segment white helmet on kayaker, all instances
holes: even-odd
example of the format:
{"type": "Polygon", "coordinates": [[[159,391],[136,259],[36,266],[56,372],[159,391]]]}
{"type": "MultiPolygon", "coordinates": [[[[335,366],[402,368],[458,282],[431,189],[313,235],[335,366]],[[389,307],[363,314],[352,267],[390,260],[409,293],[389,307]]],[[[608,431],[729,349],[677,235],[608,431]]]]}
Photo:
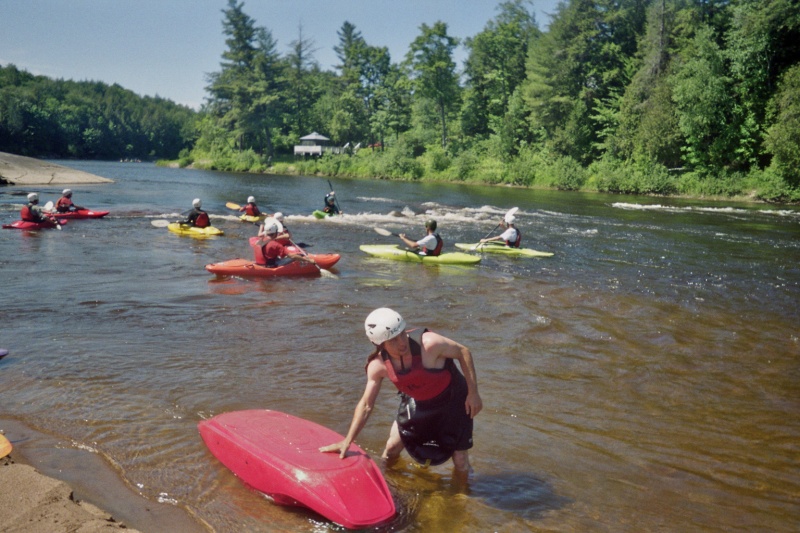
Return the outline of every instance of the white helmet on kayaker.
{"type": "Polygon", "coordinates": [[[39,198],[38,193],[34,193],[29,193],[27,196],[28,200],[31,202],[39,201],[38,200],[39,198]]]}
{"type": "Polygon", "coordinates": [[[515,220],[515,216],[513,215],[506,215],[504,218],[506,224],[513,224],[515,220]]]}
{"type": "Polygon", "coordinates": [[[395,337],[404,331],[406,326],[405,321],[400,314],[393,310],[388,308],[378,308],[370,313],[365,321],[365,331],[368,338],[373,344],[378,345],[395,337]]]}
{"type": "Polygon", "coordinates": [[[274,223],[269,224],[265,229],[265,234],[270,235],[274,235],[278,234],[279,230],[278,225],[274,223]]]}
{"type": "Polygon", "coordinates": [[[72,195],[72,190],[70,189],[64,189],[62,192],[62,196],[69,197],[72,195]]]}
{"type": "Polygon", "coordinates": [[[192,202],[193,207],[198,208],[200,208],[202,204],[201,200],[199,198],[195,198],[192,202]]]}
{"type": "Polygon", "coordinates": [[[273,218],[280,222],[283,222],[284,218],[284,216],[282,212],[276,212],[275,214],[274,212],[273,218]]]}
{"type": "Polygon", "coordinates": [[[253,196],[249,196],[247,199],[247,203],[255,203],[255,197],[253,196]]]}

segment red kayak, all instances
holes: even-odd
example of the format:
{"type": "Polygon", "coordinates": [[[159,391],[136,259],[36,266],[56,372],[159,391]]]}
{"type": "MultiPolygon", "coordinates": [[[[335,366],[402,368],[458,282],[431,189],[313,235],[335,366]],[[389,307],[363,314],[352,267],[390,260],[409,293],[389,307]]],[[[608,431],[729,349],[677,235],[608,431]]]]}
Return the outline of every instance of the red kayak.
{"type": "MultiPolygon", "coordinates": [[[[55,222],[48,221],[46,222],[34,222],[19,220],[9,224],[2,225],[2,229],[13,229],[30,230],[49,229],[57,227],[55,222]]],[[[66,225],[67,220],[58,218],[59,225],[66,225]]]]}
{"type": "Polygon", "coordinates": [[[277,267],[268,267],[247,259],[237,258],[230,260],[206,265],[205,269],[218,276],[261,277],[296,276],[320,276],[320,269],[314,264],[296,261],[277,267]]]}
{"type": "Polygon", "coordinates": [[[109,214],[109,211],[95,211],[87,209],[78,209],[78,210],[61,213],[55,213],[59,218],[72,219],[88,219],[101,218],[109,214]]]}
{"type": "Polygon", "coordinates": [[[332,430],[310,421],[277,411],[263,410],[247,410],[225,413],[200,422],[198,426],[201,437],[213,455],[249,486],[270,496],[279,505],[302,505],[347,528],[356,529],[366,528],[386,522],[395,515],[395,506],[386,482],[374,461],[357,445],[351,444],[345,458],[341,459],[338,453],[321,453],[318,448],[343,440],[342,436],[332,430]]]}
{"type": "MultiPolygon", "coordinates": [[[[337,263],[340,259],[342,255],[333,253],[329,254],[308,254],[302,249],[292,245],[286,247],[287,253],[294,253],[303,255],[307,255],[315,261],[320,268],[329,269],[337,263]]],[[[250,237],[249,242],[254,254],[254,259],[256,264],[264,264],[266,261],[263,255],[262,247],[257,244],[261,238],[257,237],[250,237]]]]}

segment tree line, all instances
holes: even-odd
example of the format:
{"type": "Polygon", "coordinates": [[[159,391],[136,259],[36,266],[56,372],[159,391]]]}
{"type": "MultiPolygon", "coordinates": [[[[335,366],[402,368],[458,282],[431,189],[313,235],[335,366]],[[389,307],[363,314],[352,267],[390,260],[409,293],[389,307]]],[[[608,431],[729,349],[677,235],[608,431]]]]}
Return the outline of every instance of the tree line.
{"type": "Polygon", "coordinates": [[[195,111],[162,98],[142,97],[117,85],[88,81],[53,80],[44,76],[35,76],[12,65],[0,66],[0,151],[35,157],[98,159],[140,159],[177,158],[180,151],[191,148],[196,137],[195,111]]]}
{"type": "MultiPolygon", "coordinates": [[[[182,165],[225,170],[322,173],[330,175],[460,181],[640,194],[751,195],[770,200],[800,200],[800,6],[797,0],[564,0],[558,6],[546,31],[539,27],[529,1],[511,0],[498,3],[496,14],[477,35],[461,39],[450,34],[446,23],[423,24],[404,57],[392,59],[386,46],[367,42],[355,25],[345,21],[338,31],[335,69],[322,70],[314,58],[315,43],[301,31],[283,55],[270,31],[246,14],[243,1],[230,0],[222,13],[222,30],[226,39],[219,70],[207,76],[207,100],[195,117],[163,112],[180,123],[181,148],[176,149],[182,165]],[[301,137],[313,131],[324,133],[336,146],[369,147],[346,155],[294,160],[290,154],[301,137]],[[462,69],[455,64],[454,51],[462,44],[468,53],[462,69]]],[[[5,80],[0,77],[0,150],[6,143],[5,80]]],[[[94,103],[92,110],[104,116],[110,110],[94,103]]]]}

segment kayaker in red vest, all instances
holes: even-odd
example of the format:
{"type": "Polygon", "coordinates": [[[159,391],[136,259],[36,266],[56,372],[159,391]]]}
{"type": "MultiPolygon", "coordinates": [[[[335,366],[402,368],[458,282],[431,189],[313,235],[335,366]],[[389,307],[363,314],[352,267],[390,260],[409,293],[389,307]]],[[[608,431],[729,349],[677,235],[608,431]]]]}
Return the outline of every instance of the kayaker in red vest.
{"type": "Polygon", "coordinates": [[[261,215],[261,213],[257,205],[256,205],[254,196],[249,196],[247,199],[247,204],[239,208],[239,211],[242,212],[242,211],[247,215],[256,217],[261,215]]]}
{"type": "Polygon", "coordinates": [[[200,228],[204,228],[210,226],[210,221],[208,213],[201,209],[202,203],[199,198],[195,198],[192,203],[193,207],[187,218],[183,223],[189,225],[200,228]]]}
{"type": "Polygon", "coordinates": [[[261,237],[264,244],[269,240],[267,233],[267,229],[274,224],[278,229],[277,239],[282,241],[284,245],[290,244],[291,238],[291,234],[284,224],[284,216],[281,212],[277,212],[271,217],[266,218],[259,228],[258,237],[261,237]]]}
{"type": "Polygon", "coordinates": [[[425,224],[427,235],[421,239],[417,241],[409,240],[403,232],[399,236],[410,250],[415,251],[420,255],[439,256],[443,247],[443,241],[436,231],[437,227],[437,221],[430,219],[425,224]]]}
{"type": "Polygon", "coordinates": [[[73,193],[71,189],[64,189],[62,192],[62,197],[58,199],[55,205],[56,211],[60,213],[64,213],[72,211],[76,211],[85,208],[75,205],[72,201],[73,193]]]}
{"type": "Polygon", "coordinates": [[[377,348],[368,358],[366,366],[367,382],[364,392],[356,407],[347,435],[343,441],[319,448],[323,452],[338,452],[343,459],[348,448],[365,426],[377,399],[383,378],[388,378],[400,391],[401,401],[382,457],[388,461],[396,460],[404,448],[418,463],[438,465],[452,458],[456,472],[465,477],[470,471],[468,451],[472,446],[473,419],[482,409],[482,401],[478,391],[476,372],[470,350],[458,342],[426,329],[406,330],[406,324],[401,315],[389,308],[380,308],[370,313],[365,322],[366,335],[377,348]],[[458,360],[460,371],[456,366],[454,360],[458,360]]]}
{"type": "Polygon", "coordinates": [[[23,221],[34,222],[38,223],[47,222],[53,220],[44,211],[41,206],[38,205],[39,201],[38,193],[30,193],[27,195],[28,203],[21,209],[20,216],[23,221]]]}
{"type": "Polygon", "coordinates": [[[309,256],[297,253],[290,253],[286,248],[286,246],[279,237],[279,228],[277,224],[273,222],[265,230],[267,241],[263,248],[263,253],[267,267],[275,267],[284,265],[296,260],[304,262],[316,264],[316,262],[309,256]]]}
{"type": "Polygon", "coordinates": [[[501,234],[494,237],[481,239],[479,243],[484,243],[494,241],[500,241],[504,242],[506,246],[517,248],[519,248],[521,243],[521,232],[515,227],[514,223],[515,219],[514,215],[507,215],[503,221],[504,227],[507,229],[501,234]]]}

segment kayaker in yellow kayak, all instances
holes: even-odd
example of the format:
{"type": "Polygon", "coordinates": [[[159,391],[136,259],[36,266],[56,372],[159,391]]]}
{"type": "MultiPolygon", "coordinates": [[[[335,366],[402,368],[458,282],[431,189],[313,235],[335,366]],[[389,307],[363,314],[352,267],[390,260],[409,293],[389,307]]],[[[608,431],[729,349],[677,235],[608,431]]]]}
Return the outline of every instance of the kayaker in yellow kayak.
{"type": "Polygon", "coordinates": [[[199,198],[195,198],[192,203],[193,208],[189,213],[187,219],[180,223],[200,228],[204,228],[210,226],[210,219],[208,213],[201,209],[202,203],[199,198]]]}
{"type": "Polygon", "coordinates": [[[416,242],[406,237],[406,234],[402,233],[397,236],[405,243],[409,250],[414,251],[421,255],[436,256],[440,255],[444,244],[442,238],[436,233],[437,225],[436,220],[431,219],[425,222],[426,236],[416,242]]]}
{"type": "Polygon", "coordinates": [[[497,236],[488,238],[482,238],[479,243],[483,243],[495,241],[503,241],[507,247],[519,248],[521,243],[521,232],[514,226],[515,216],[513,215],[506,215],[503,220],[502,223],[506,229],[503,233],[497,236]]]}
{"type": "Polygon", "coordinates": [[[257,217],[262,214],[257,205],[254,196],[249,196],[245,205],[241,207],[237,210],[249,216],[257,217]]]}

